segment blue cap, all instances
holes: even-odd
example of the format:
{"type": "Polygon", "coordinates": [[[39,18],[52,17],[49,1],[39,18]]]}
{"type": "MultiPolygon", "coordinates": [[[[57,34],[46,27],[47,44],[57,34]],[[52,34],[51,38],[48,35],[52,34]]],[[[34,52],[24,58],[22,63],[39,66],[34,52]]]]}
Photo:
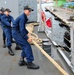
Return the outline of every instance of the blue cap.
{"type": "Polygon", "coordinates": [[[24,6],[24,10],[26,10],[35,11],[31,8],[30,7],[30,6],[24,6]]]}

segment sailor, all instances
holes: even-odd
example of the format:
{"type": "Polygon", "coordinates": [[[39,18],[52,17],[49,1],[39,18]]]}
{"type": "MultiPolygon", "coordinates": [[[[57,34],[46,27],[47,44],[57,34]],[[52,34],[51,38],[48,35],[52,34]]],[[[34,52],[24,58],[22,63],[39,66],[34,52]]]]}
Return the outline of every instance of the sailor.
{"type": "MultiPolygon", "coordinates": [[[[6,46],[5,41],[6,41],[6,37],[4,31],[2,37],[3,35],[3,48],[7,47],[6,46]]],[[[1,23],[1,18],[4,14],[4,9],[3,6],[0,10],[0,25],[1,23]]],[[[2,28],[2,25],[1,26],[2,28]]],[[[3,28],[2,29],[3,31],[3,28]]]]}
{"type": "Polygon", "coordinates": [[[27,16],[29,16],[32,10],[33,11],[33,9],[32,9],[28,6],[25,6],[24,9],[24,13],[18,17],[16,19],[13,24],[12,29],[12,33],[13,37],[18,44],[21,45],[22,49],[22,51],[19,63],[20,66],[27,65],[27,68],[30,69],[39,69],[39,66],[34,64],[34,62],[33,64],[34,58],[31,46],[29,43],[30,42],[32,42],[32,38],[30,38],[28,37],[29,33],[26,29],[26,24],[28,20],[27,16]],[[27,62],[23,59],[26,58],[27,62]]]}
{"type": "Polygon", "coordinates": [[[11,48],[12,44],[12,33],[11,24],[12,26],[11,21],[13,24],[14,19],[11,15],[10,17],[10,11],[11,13],[10,9],[6,8],[8,9],[5,9],[4,15],[1,17],[2,27],[6,37],[6,45],[8,49],[8,53],[13,56],[14,54],[14,53],[11,48]]]}

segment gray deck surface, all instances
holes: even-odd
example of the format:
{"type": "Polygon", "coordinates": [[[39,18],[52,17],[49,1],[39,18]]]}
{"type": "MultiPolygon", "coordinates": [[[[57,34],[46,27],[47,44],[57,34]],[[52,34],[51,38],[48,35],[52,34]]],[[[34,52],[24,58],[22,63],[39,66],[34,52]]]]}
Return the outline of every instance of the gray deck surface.
{"type": "MultiPolygon", "coordinates": [[[[34,46],[32,45],[34,55],[35,59],[34,63],[38,64],[40,67],[40,69],[38,70],[30,70],[26,68],[28,67],[24,66],[22,67],[18,66],[18,63],[20,56],[21,51],[15,51],[15,44],[13,44],[12,49],[14,50],[15,54],[15,56],[11,56],[6,52],[8,51],[7,48],[2,48],[2,31],[0,27],[0,75],[62,75],[53,65],[39,50],[34,46]]],[[[43,38],[47,38],[46,37],[44,33],[39,33],[39,37],[43,38]]],[[[36,26],[35,31],[37,28],[36,26]]]]}

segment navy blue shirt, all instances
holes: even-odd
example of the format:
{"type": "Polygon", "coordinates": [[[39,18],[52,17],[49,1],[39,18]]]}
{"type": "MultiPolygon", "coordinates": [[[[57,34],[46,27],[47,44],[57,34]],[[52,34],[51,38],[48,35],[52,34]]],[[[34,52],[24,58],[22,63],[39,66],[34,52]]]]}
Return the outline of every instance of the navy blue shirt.
{"type": "Polygon", "coordinates": [[[0,14],[0,23],[1,21],[1,17],[5,14],[0,14]]]}
{"type": "Polygon", "coordinates": [[[27,33],[28,35],[28,32],[26,28],[26,24],[28,20],[28,19],[25,13],[24,13],[17,18],[16,19],[13,24],[13,28],[14,28],[18,29],[22,36],[27,40],[28,38],[27,33]]]}
{"type": "Polygon", "coordinates": [[[1,18],[2,26],[5,27],[11,27],[11,21],[13,23],[14,22],[14,18],[13,17],[9,15],[7,16],[4,14],[1,18]]]}

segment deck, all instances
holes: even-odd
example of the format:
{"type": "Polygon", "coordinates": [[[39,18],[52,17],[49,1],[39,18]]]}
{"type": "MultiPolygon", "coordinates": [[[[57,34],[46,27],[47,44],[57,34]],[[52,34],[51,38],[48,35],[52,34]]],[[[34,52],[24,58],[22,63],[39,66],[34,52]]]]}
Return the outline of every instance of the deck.
{"type": "MultiPolygon", "coordinates": [[[[15,53],[15,56],[11,56],[6,52],[8,51],[7,48],[2,48],[2,31],[0,27],[0,37],[1,35],[0,40],[0,75],[62,75],[54,66],[40,51],[33,45],[32,44],[33,51],[35,58],[35,59],[34,63],[38,64],[40,67],[40,69],[38,70],[30,70],[26,68],[28,67],[24,66],[22,67],[18,66],[18,63],[20,56],[21,51],[16,51],[15,48],[15,44],[13,44],[12,48],[15,53]]],[[[38,34],[40,38],[46,38],[46,35],[43,33],[38,33],[38,34]]],[[[57,62],[61,65],[60,61],[58,59],[57,62]]],[[[35,27],[35,31],[37,29],[37,27],[35,27]]],[[[37,34],[37,31],[34,32],[36,32],[37,34]]],[[[55,49],[56,51],[56,48],[55,49]]]]}

